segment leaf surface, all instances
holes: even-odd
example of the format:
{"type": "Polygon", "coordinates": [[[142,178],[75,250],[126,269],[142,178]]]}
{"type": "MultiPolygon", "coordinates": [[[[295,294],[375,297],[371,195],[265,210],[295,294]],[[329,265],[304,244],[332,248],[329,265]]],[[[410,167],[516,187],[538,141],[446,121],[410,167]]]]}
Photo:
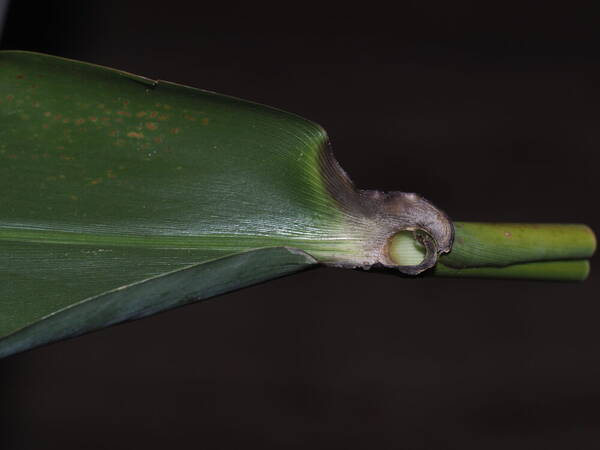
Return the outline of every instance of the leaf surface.
{"type": "Polygon", "coordinates": [[[224,257],[171,272],[146,280],[117,288],[100,295],[87,298],[60,308],[55,308],[45,315],[12,332],[0,340],[0,358],[47,343],[79,335],[124,321],[137,319],[195,301],[208,298],[237,289],[309,268],[317,262],[305,253],[298,250],[280,247],[255,250],[224,257]]]}
{"type": "MultiPolygon", "coordinates": [[[[342,216],[325,188],[318,162],[327,146],[327,136],[320,126],[294,115],[245,101],[168,82],[159,82],[111,69],[34,53],[0,51],[0,309],[0,339],[53,314],[114,289],[228,255],[233,255],[264,247],[296,246],[318,257],[354,249],[343,232],[342,216]]],[[[260,272],[260,280],[281,275],[282,268],[268,262],[264,253],[260,265],[246,268],[260,272]]],[[[120,301],[143,302],[135,296],[133,287],[120,292],[120,301]]],[[[227,290],[245,285],[233,272],[227,290]]],[[[203,274],[203,282],[210,283],[212,275],[203,274]]]]}

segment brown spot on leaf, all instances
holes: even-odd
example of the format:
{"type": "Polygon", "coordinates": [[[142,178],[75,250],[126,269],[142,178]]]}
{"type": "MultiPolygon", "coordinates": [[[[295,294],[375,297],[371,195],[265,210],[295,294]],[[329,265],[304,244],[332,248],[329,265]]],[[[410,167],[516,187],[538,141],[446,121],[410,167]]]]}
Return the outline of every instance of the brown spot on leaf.
{"type": "Polygon", "coordinates": [[[150,130],[156,130],[157,128],[157,127],[156,123],[151,122],[147,122],[145,125],[146,128],[150,130]]]}
{"type": "Polygon", "coordinates": [[[132,131],[128,133],[127,132],[127,136],[133,138],[139,139],[143,139],[144,137],[143,133],[140,133],[132,131]]]}
{"type": "Polygon", "coordinates": [[[179,134],[181,130],[179,129],[181,128],[172,128],[171,130],[170,128],[170,133],[173,134],[179,134]]]}
{"type": "Polygon", "coordinates": [[[147,113],[145,111],[141,111],[137,113],[136,116],[136,117],[140,118],[145,116],[147,113]]]}
{"type": "Polygon", "coordinates": [[[507,232],[502,233],[504,234],[504,237],[509,238],[513,237],[512,236],[512,233],[511,233],[507,231],[507,232]]]}
{"type": "Polygon", "coordinates": [[[209,121],[209,119],[207,118],[203,118],[202,121],[203,125],[208,125],[209,121]]]}
{"type": "Polygon", "coordinates": [[[77,125],[82,125],[85,121],[85,119],[81,118],[80,118],[75,121],[76,126],[77,125]]]}
{"type": "Polygon", "coordinates": [[[150,113],[150,117],[152,118],[156,118],[158,116],[158,112],[157,111],[153,111],[150,113]]]}

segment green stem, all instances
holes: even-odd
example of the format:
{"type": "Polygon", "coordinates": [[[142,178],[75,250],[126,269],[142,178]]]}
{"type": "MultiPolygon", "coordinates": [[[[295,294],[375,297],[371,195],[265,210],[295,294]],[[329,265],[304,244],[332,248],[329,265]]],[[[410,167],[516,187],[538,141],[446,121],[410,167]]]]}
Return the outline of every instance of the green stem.
{"type": "Polygon", "coordinates": [[[431,274],[438,277],[483,278],[520,279],[535,280],[558,281],[583,281],[588,277],[590,269],[590,265],[588,260],[565,260],[561,261],[551,261],[535,262],[520,264],[515,264],[503,267],[479,267],[460,269],[452,268],[439,263],[433,268],[431,274]]]}
{"type": "MultiPolygon", "coordinates": [[[[585,225],[575,224],[539,224],[455,222],[455,239],[451,252],[441,257],[436,267],[430,271],[431,275],[448,277],[516,278],[520,279],[578,281],[586,279],[589,273],[589,263],[587,259],[593,255],[596,248],[596,239],[592,230],[585,225]]],[[[392,241],[390,249],[398,260],[413,264],[423,258],[424,250],[408,233],[399,233],[392,241]]]]}
{"type": "Polygon", "coordinates": [[[495,267],[528,262],[574,259],[586,259],[592,256],[596,247],[596,239],[591,229],[585,225],[575,224],[544,224],[498,223],[455,222],[455,239],[452,252],[442,257],[440,261],[445,265],[457,269],[461,268],[491,266],[495,267]]]}

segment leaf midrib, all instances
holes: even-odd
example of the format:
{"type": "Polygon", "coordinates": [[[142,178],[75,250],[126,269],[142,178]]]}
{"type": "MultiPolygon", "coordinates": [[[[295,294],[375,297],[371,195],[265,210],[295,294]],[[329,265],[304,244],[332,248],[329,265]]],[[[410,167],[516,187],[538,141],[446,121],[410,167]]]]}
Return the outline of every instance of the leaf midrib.
{"type": "Polygon", "coordinates": [[[100,247],[129,247],[153,249],[165,249],[196,250],[219,249],[235,251],[243,251],[249,249],[263,247],[289,246],[318,252],[329,251],[340,251],[340,247],[347,245],[347,240],[340,239],[324,240],[284,238],[269,236],[218,234],[187,236],[161,235],[129,235],[105,233],[97,233],[51,230],[41,230],[5,227],[0,229],[0,241],[25,242],[30,243],[76,245],[100,247]]]}

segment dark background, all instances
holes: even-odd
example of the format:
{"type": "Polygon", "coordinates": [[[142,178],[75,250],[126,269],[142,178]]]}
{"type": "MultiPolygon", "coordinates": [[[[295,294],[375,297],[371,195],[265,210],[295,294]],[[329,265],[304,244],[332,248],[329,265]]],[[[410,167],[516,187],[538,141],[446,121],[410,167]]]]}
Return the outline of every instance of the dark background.
{"type": "MultiPolygon", "coordinates": [[[[600,449],[600,309],[598,272],[583,284],[441,279],[409,280],[383,274],[320,268],[149,318],[0,360],[0,448],[13,449],[247,448],[326,449],[600,449]]],[[[590,8],[532,2],[513,7],[503,2],[397,2],[393,9],[371,3],[342,7],[286,2],[273,6],[226,4],[216,8],[211,2],[163,1],[15,1],[10,9],[1,48],[35,50],[88,61],[249,99],[298,113],[323,125],[329,132],[338,159],[360,187],[420,192],[458,220],[583,222],[600,231],[597,196],[600,138],[600,15],[590,8]]]]}

